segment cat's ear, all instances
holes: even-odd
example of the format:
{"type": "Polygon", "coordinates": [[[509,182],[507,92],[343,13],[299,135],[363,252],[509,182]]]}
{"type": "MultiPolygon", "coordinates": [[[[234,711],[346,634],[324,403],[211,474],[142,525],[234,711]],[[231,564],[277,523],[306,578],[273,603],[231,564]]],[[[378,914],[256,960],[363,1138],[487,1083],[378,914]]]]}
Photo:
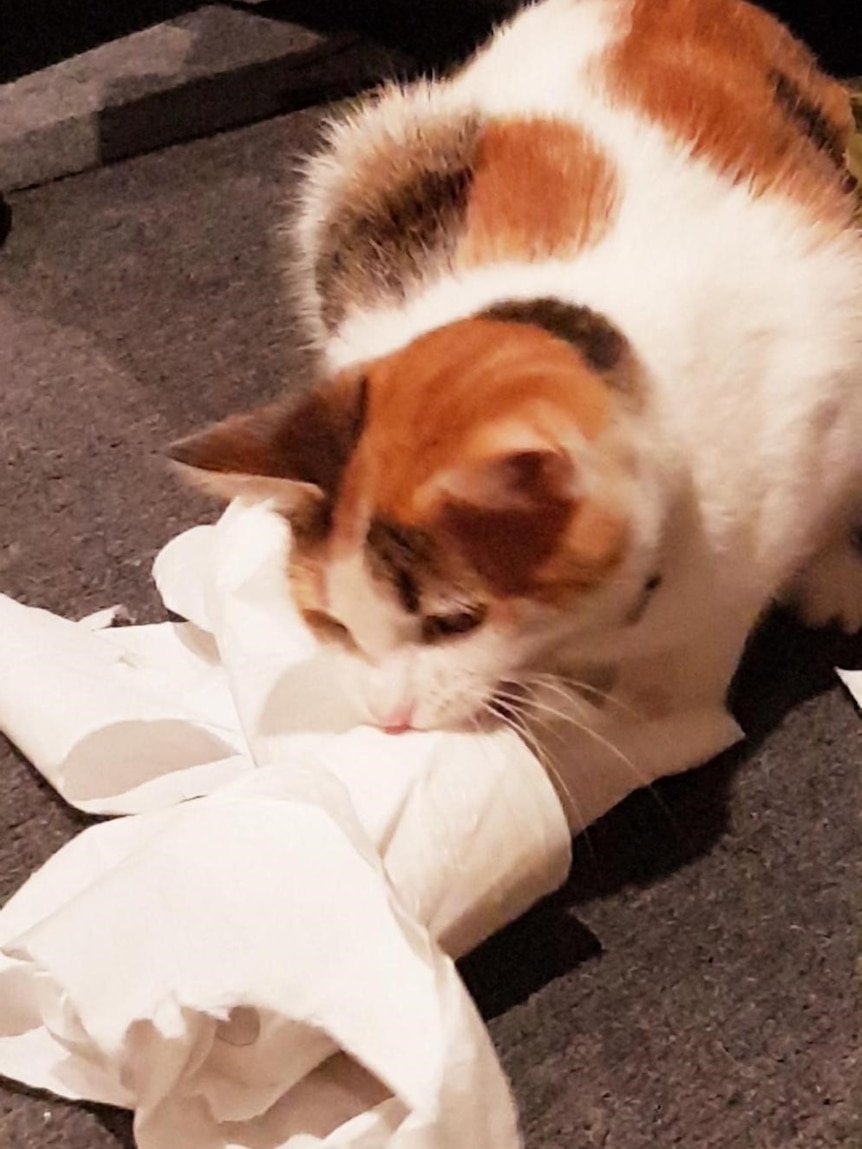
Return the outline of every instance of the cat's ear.
{"type": "Polygon", "coordinates": [[[311,502],[335,497],[344,470],[361,434],[367,408],[367,383],[360,376],[341,376],[290,402],[278,402],[230,418],[172,444],[167,455],[192,483],[226,500],[238,496],[273,499],[286,514],[311,502]]]}
{"type": "Polygon", "coordinates": [[[552,416],[535,406],[530,421],[516,417],[494,421],[469,443],[457,465],[434,476],[420,499],[429,502],[442,499],[467,503],[476,509],[492,512],[540,511],[552,504],[567,504],[577,495],[578,474],[572,453],[563,446],[559,438],[536,424],[539,416],[553,425],[552,416]]]}
{"type": "Polygon", "coordinates": [[[480,460],[468,462],[447,472],[438,478],[435,490],[448,501],[468,504],[478,511],[494,513],[519,512],[539,512],[553,505],[565,505],[573,500],[577,491],[577,472],[572,458],[564,450],[543,446],[533,446],[497,452],[480,460]]]}
{"type": "Polygon", "coordinates": [[[496,592],[516,596],[546,595],[552,585],[584,588],[597,584],[614,565],[625,541],[624,521],[590,494],[584,476],[587,460],[552,437],[510,425],[501,436],[499,427],[490,435],[481,454],[469,454],[463,463],[433,480],[433,496],[425,509],[428,519],[445,534],[496,592]]]}
{"type": "Polygon", "coordinates": [[[476,570],[501,592],[512,594],[530,593],[537,573],[552,559],[569,527],[578,495],[578,474],[575,462],[567,451],[527,432],[496,437],[492,449],[465,459],[462,463],[435,478],[430,513],[437,526],[450,537],[476,570]]]}

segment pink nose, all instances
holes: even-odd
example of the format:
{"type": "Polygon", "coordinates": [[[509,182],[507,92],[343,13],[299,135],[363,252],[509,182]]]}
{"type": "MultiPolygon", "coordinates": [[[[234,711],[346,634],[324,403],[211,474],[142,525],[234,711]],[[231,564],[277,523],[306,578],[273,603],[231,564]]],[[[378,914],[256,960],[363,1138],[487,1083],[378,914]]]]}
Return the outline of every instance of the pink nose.
{"type": "Polygon", "coordinates": [[[412,728],[413,712],[413,704],[400,704],[377,719],[380,728],[389,734],[400,734],[412,728]]]}

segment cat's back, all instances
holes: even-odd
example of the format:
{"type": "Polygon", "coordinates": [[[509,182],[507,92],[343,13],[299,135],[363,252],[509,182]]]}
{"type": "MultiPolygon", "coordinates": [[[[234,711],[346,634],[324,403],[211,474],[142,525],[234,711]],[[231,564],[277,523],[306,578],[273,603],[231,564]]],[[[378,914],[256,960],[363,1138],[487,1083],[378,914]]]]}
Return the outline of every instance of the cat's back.
{"type": "Polygon", "coordinates": [[[662,329],[688,312],[695,327],[703,321],[698,312],[727,302],[724,339],[735,322],[750,322],[753,301],[790,290],[789,309],[809,308],[809,292],[787,287],[807,260],[811,291],[833,307],[859,283],[858,247],[843,156],[851,126],[849,101],[840,86],[820,73],[811,55],[773,18],[741,0],[548,0],[524,11],[462,70],[448,80],[386,91],[333,131],[329,147],[311,168],[301,231],[313,283],[312,317],[335,362],[383,354],[429,328],[463,317],[504,298],[549,295],[597,306],[661,357],[662,329]]]}

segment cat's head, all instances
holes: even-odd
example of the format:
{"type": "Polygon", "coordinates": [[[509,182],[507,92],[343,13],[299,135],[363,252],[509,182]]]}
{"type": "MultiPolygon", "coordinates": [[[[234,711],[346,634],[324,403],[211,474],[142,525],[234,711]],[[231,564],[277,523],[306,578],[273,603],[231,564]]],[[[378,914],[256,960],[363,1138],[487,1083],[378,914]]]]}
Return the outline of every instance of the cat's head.
{"type": "Polygon", "coordinates": [[[536,325],[484,316],[449,324],[380,359],[341,373],[295,401],[236,416],[175,445],[170,454],[204,486],[221,496],[269,497],[293,525],[289,577],[295,601],[314,631],[339,650],[345,688],[361,699],[371,721],[387,729],[461,726],[562,642],[583,642],[622,624],[637,603],[652,562],[657,516],[640,445],[641,430],[626,376],[631,363],[595,364],[579,349],[536,325]]]}

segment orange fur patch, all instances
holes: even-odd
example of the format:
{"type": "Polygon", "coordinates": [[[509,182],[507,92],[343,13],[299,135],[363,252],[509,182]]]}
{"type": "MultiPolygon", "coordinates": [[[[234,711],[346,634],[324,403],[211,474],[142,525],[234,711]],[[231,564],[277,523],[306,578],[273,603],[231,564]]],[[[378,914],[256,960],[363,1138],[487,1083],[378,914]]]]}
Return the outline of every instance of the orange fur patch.
{"type": "Polygon", "coordinates": [[[510,259],[535,259],[572,253],[598,242],[612,224],[617,193],[614,166],[588,135],[577,126],[554,119],[536,119],[496,122],[484,129],[479,139],[475,173],[467,202],[466,227],[456,253],[456,262],[469,266],[510,259]]]}
{"type": "Polygon", "coordinates": [[[572,348],[542,331],[514,323],[471,318],[434,331],[368,367],[368,415],[365,431],[345,476],[340,503],[336,510],[332,546],[349,545],[359,510],[451,540],[498,595],[535,594],[548,599],[597,584],[620,558],[624,539],[624,525],[589,502],[563,496],[557,491],[539,492],[534,504],[499,510],[473,506],[468,499],[452,498],[435,481],[441,476],[510,450],[513,424],[524,426],[528,453],[533,439],[553,446],[564,439],[567,426],[589,442],[608,427],[614,400],[609,388],[572,348]],[[500,427],[500,442],[494,439],[494,427],[500,427]]]}
{"type": "Polygon", "coordinates": [[[367,368],[369,407],[366,431],[354,462],[360,462],[365,473],[374,472],[374,505],[381,513],[403,523],[417,523],[423,512],[416,497],[433,477],[463,462],[472,438],[492,425],[528,410],[537,411],[542,402],[570,418],[586,439],[594,439],[607,423],[610,401],[608,391],[598,377],[584,366],[576,351],[541,331],[516,324],[472,318],[434,330],[367,368]]]}
{"type": "Polygon", "coordinates": [[[756,196],[776,192],[800,202],[818,217],[845,226],[853,208],[844,183],[841,162],[853,123],[848,97],[841,87],[818,70],[813,56],[774,17],[742,0],[634,0],[622,10],[627,31],[602,60],[602,72],[612,91],[667,129],[680,141],[690,143],[694,157],[702,158],[736,182],[749,181],[756,196]]]}

